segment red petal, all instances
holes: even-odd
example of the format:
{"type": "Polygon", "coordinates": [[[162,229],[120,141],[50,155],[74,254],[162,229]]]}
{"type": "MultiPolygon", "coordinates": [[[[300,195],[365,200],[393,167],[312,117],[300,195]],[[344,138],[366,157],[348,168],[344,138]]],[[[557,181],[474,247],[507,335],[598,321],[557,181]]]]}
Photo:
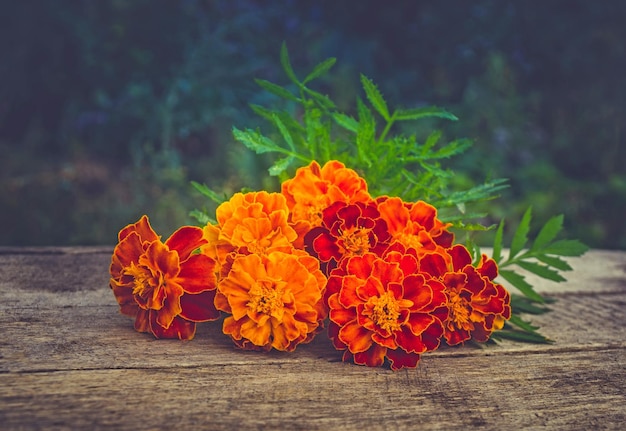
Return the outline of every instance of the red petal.
{"type": "Polygon", "coordinates": [[[471,338],[469,331],[457,328],[451,331],[449,330],[445,330],[444,336],[448,345],[453,346],[461,343],[471,338]]]}
{"type": "Polygon", "coordinates": [[[458,244],[450,248],[448,252],[452,258],[454,270],[457,271],[461,270],[467,265],[471,265],[472,262],[470,254],[466,247],[460,244],[458,244]]]}
{"type": "Polygon", "coordinates": [[[342,306],[347,308],[356,306],[358,303],[362,302],[357,294],[357,290],[359,286],[363,284],[364,281],[357,278],[354,276],[350,275],[344,277],[341,289],[338,295],[338,299],[342,306]]]}
{"type": "Polygon", "coordinates": [[[179,255],[174,251],[170,251],[165,245],[158,241],[155,241],[148,246],[144,256],[140,259],[140,263],[160,272],[165,276],[174,277],[178,275],[180,269],[179,266],[179,255]]]}
{"type": "Polygon", "coordinates": [[[153,317],[157,313],[151,312],[150,328],[155,337],[160,339],[171,338],[178,338],[182,340],[190,340],[194,338],[196,327],[196,323],[177,317],[173,320],[170,326],[166,329],[159,325],[153,317]]]}
{"type": "Polygon", "coordinates": [[[150,319],[149,310],[138,309],[136,317],[134,326],[136,331],[141,332],[146,332],[150,331],[150,319]]]}
{"type": "Polygon", "coordinates": [[[493,259],[489,259],[486,255],[482,255],[481,263],[478,269],[479,273],[483,276],[488,278],[489,280],[493,280],[497,277],[498,273],[498,268],[496,263],[493,259]]]}
{"type": "Polygon", "coordinates": [[[166,297],[163,303],[163,307],[156,311],[157,316],[156,319],[159,325],[168,329],[175,317],[179,315],[182,309],[180,303],[180,299],[184,292],[180,286],[171,281],[170,281],[167,286],[162,289],[166,293],[166,297]]]}
{"type": "Polygon", "coordinates": [[[428,274],[436,278],[442,277],[448,270],[447,265],[445,258],[441,255],[437,253],[428,253],[421,258],[419,262],[420,266],[420,271],[428,274]]]}
{"type": "Polygon", "coordinates": [[[401,330],[395,332],[394,336],[397,343],[400,347],[409,352],[416,353],[422,353],[427,349],[422,340],[420,336],[413,334],[409,327],[405,325],[401,327],[401,330]]]}
{"type": "Polygon", "coordinates": [[[216,290],[201,292],[200,294],[183,294],[180,301],[181,305],[181,309],[180,316],[185,319],[195,322],[211,321],[216,320],[220,317],[220,312],[215,308],[214,301],[216,290]]]}
{"type": "Polygon", "coordinates": [[[198,293],[216,288],[216,277],[214,273],[215,265],[215,261],[206,255],[199,254],[190,256],[191,257],[180,265],[180,271],[178,275],[178,281],[187,293],[198,293]]]}
{"type": "Polygon", "coordinates": [[[201,228],[193,226],[185,226],[180,228],[176,231],[167,239],[165,243],[171,250],[175,250],[177,251],[181,261],[186,260],[192,252],[208,241],[203,238],[203,231],[201,228]]]}
{"type": "Polygon", "coordinates": [[[415,368],[420,359],[420,355],[415,353],[408,353],[400,349],[393,350],[387,350],[387,358],[391,361],[390,368],[395,371],[405,367],[408,368],[415,368]]]}
{"type": "Polygon", "coordinates": [[[347,273],[355,275],[361,279],[365,279],[371,274],[373,262],[378,258],[375,254],[371,253],[367,253],[361,256],[355,256],[349,259],[346,266],[346,271],[347,273]]]}
{"type": "Polygon", "coordinates": [[[408,318],[407,324],[411,331],[415,335],[420,335],[433,323],[435,319],[432,315],[424,313],[411,313],[408,318]]]}
{"type": "Polygon", "coordinates": [[[387,347],[379,346],[378,344],[374,344],[367,351],[354,354],[353,359],[355,364],[364,365],[371,367],[378,367],[382,366],[384,362],[385,356],[388,351],[387,347]]]}

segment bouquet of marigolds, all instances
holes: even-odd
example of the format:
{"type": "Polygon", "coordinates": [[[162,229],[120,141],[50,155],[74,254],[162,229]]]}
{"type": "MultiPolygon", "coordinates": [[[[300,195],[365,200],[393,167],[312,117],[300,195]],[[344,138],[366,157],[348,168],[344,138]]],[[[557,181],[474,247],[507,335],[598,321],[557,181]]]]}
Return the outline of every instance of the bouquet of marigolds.
{"type": "Polygon", "coordinates": [[[253,109],[275,126],[276,136],[268,137],[258,131],[234,129],[234,137],[255,152],[280,154],[268,173],[280,179],[280,191],[245,191],[225,198],[204,185],[193,183],[196,189],[219,204],[213,214],[198,210],[192,212],[201,225],[180,227],[165,242],[152,228],[146,215],[121,230],[110,267],[112,289],[122,313],[135,318],[135,329],[162,338],[193,339],[197,323],[221,319],[221,329],[240,349],[292,351],[324,331],[345,361],[368,366],[389,365],[393,370],[416,366],[422,354],[442,346],[509,338],[525,341],[550,342],[518,314],[547,312],[546,301],[514,268],[520,268],[556,282],[565,280],[559,272],[572,269],[560,256],[578,256],[587,248],[576,240],[555,240],[562,226],[562,215],[549,219],[529,246],[530,208],[525,214],[514,233],[506,260],[503,256],[504,221],[497,226],[491,258],[482,252],[468,234],[465,245],[456,241],[453,231],[478,232],[490,229],[472,221],[482,215],[467,212],[468,204],[489,199],[505,186],[505,180],[494,180],[464,191],[450,191],[451,173],[440,166],[440,161],[465,151],[469,144],[465,139],[438,146],[441,132],[433,132],[420,143],[416,136],[389,135],[396,122],[433,118],[456,119],[450,112],[434,107],[390,110],[378,89],[365,75],[360,77],[368,103],[357,99],[356,117],[340,112],[330,98],[310,88],[308,83],[326,73],[336,61],[331,58],[319,64],[303,79],[297,78],[283,44],[280,61],[291,83],[284,87],[259,79],[257,84],[292,105],[292,112],[253,105],[253,109]],[[520,292],[512,295],[498,280],[502,279],[520,292]],[[383,131],[377,132],[376,121],[382,119],[383,131]]]}

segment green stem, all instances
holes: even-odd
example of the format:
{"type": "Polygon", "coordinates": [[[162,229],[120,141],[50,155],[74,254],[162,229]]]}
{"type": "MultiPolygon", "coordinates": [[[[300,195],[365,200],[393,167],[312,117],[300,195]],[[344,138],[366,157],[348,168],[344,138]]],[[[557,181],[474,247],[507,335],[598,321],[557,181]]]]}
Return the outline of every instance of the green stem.
{"type": "Polygon", "coordinates": [[[387,122],[387,123],[380,136],[378,142],[379,146],[384,141],[392,126],[395,122],[396,112],[394,112],[394,113],[387,122]]]}

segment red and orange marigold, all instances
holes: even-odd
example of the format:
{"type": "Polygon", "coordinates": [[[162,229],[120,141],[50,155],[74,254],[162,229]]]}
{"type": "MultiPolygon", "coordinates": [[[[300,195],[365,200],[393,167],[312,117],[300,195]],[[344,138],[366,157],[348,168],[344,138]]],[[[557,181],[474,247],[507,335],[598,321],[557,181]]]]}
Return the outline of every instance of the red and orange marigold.
{"type": "Polygon", "coordinates": [[[135,318],[135,330],[142,332],[150,332],[157,338],[170,338],[191,339],[195,336],[196,322],[215,320],[220,316],[214,305],[216,282],[214,271],[215,261],[207,256],[192,253],[206,242],[203,238],[202,228],[188,226],[181,227],[163,243],[151,227],[147,216],[143,216],[138,222],[128,225],[120,231],[118,237],[119,241],[114,250],[110,267],[110,286],[120,306],[121,313],[135,318]]]}
{"type": "Polygon", "coordinates": [[[447,250],[446,256],[438,253],[424,255],[420,261],[420,268],[422,272],[445,284],[445,291],[448,298],[448,315],[444,327],[444,337],[449,345],[455,345],[470,339],[481,342],[487,341],[493,331],[502,329],[505,321],[509,319],[511,315],[510,296],[507,290],[501,285],[493,281],[497,276],[498,269],[495,261],[483,255],[477,267],[473,266],[470,254],[464,246],[459,244],[447,250]]]}
{"type": "Polygon", "coordinates": [[[452,245],[454,237],[448,229],[452,224],[443,222],[437,218],[437,211],[435,207],[423,201],[408,203],[397,197],[390,197],[384,196],[377,199],[378,207],[381,217],[387,224],[392,240],[400,242],[408,248],[414,248],[420,255],[426,252],[440,251],[452,245]]]}
{"type": "Polygon", "coordinates": [[[246,255],[236,255],[227,274],[219,283],[218,292],[215,298],[215,304],[217,308],[229,314],[223,322],[223,332],[231,337],[237,346],[250,350],[270,350],[293,351],[298,344],[310,341],[319,330],[326,315],[323,299],[326,278],[320,270],[318,261],[302,251],[295,249],[292,254],[276,251],[263,255],[252,254],[246,255]]]}
{"type": "Polygon", "coordinates": [[[418,272],[418,262],[415,254],[392,251],[383,258],[371,253],[344,259],[341,265],[332,272],[327,285],[330,294],[328,299],[330,323],[329,335],[337,349],[344,351],[343,361],[352,360],[358,365],[381,366],[387,358],[393,370],[416,366],[422,353],[437,349],[443,331],[442,322],[446,315],[446,299],[443,283],[433,278],[426,278],[418,272]]]}
{"type": "Polygon", "coordinates": [[[283,182],[281,188],[282,194],[286,197],[288,207],[290,211],[290,219],[300,234],[300,239],[312,227],[322,225],[322,211],[335,202],[353,203],[358,202],[367,202],[371,200],[365,179],[359,176],[356,171],[345,167],[344,163],[334,160],[330,160],[322,167],[315,161],[311,162],[309,166],[299,168],[293,178],[283,182]]]}
{"type": "Polygon", "coordinates": [[[333,270],[342,259],[371,252],[378,254],[382,253],[388,245],[390,237],[386,223],[380,216],[374,201],[365,204],[360,202],[352,204],[347,204],[343,202],[337,202],[331,205],[323,211],[322,225],[310,230],[304,237],[305,249],[312,255],[319,259],[324,271],[328,274],[333,270]]]}

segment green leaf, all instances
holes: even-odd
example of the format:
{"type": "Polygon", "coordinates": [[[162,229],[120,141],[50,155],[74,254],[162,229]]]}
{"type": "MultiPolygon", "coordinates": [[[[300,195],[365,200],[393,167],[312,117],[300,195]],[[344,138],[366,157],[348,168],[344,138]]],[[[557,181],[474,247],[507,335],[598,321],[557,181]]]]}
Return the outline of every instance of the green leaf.
{"type": "Polygon", "coordinates": [[[533,208],[529,207],[524,214],[520,223],[515,233],[511,244],[509,256],[508,260],[510,260],[520,252],[528,241],[528,237],[527,237],[529,230],[531,218],[532,209],[533,208]]]}
{"type": "Polygon", "coordinates": [[[535,314],[536,315],[543,314],[551,310],[543,304],[540,306],[531,300],[522,295],[511,294],[511,306],[514,314],[523,313],[535,314]]]}
{"type": "Polygon", "coordinates": [[[449,143],[445,146],[437,151],[428,155],[429,158],[432,159],[449,158],[455,155],[465,152],[468,148],[472,146],[472,141],[468,139],[458,139],[460,140],[455,140],[449,143]]]}
{"type": "Polygon", "coordinates": [[[331,115],[337,124],[345,129],[350,131],[354,133],[357,133],[359,126],[359,122],[350,116],[342,113],[335,112],[331,115]]]}
{"type": "Polygon", "coordinates": [[[553,341],[536,332],[527,332],[511,330],[500,330],[492,333],[492,338],[499,339],[508,339],[512,341],[525,342],[535,343],[540,344],[546,344],[553,343],[553,341]]]}
{"type": "Polygon", "coordinates": [[[569,271],[573,268],[566,262],[558,257],[552,256],[548,256],[541,254],[535,256],[538,260],[548,265],[563,271],[569,271]]]}
{"type": "Polygon", "coordinates": [[[200,225],[215,224],[216,224],[216,221],[207,214],[206,212],[202,211],[195,209],[197,210],[194,210],[190,211],[189,215],[194,218],[198,221],[200,225]]]}
{"type": "Polygon", "coordinates": [[[381,92],[380,92],[375,84],[368,78],[365,75],[361,74],[361,82],[364,90],[368,99],[374,108],[386,121],[390,121],[390,116],[386,101],[384,99],[381,92]]]}
{"type": "Polygon", "coordinates": [[[397,109],[394,113],[394,118],[399,121],[408,120],[414,120],[431,117],[435,117],[442,118],[454,121],[459,120],[456,116],[443,109],[439,108],[435,106],[426,107],[409,109],[397,109]]]}
{"type": "Polygon", "coordinates": [[[433,131],[427,138],[422,147],[421,153],[423,155],[427,154],[430,149],[435,146],[437,142],[438,142],[442,135],[442,131],[438,130],[437,131],[433,131]]]}
{"type": "Polygon", "coordinates": [[[302,83],[305,84],[312,80],[317,78],[321,76],[327,72],[336,62],[336,58],[331,57],[322,62],[315,66],[315,67],[311,73],[305,77],[302,83]]]}
{"type": "Polygon", "coordinates": [[[284,158],[279,159],[267,170],[271,176],[278,176],[284,172],[290,165],[294,161],[294,157],[289,156],[284,158]]]}
{"type": "Polygon", "coordinates": [[[293,139],[287,128],[286,128],[284,124],[277,115],[273,115],[273,120],[275,124],[279,130],[283,138],[289,147],[292,151],[295,151],[295,148],[294,144],[293,139]]]}
{"type": "Polygon", "coordinates": [[[541,249],[553,240],[562,229],[563,221],[563,215],[557,215],[559,216],[552,217],[542,228],[538,234],[531,248],[531,251],[535,251],[541,249]]]}
{"type": "Polygon", "coordinates": [[[559,240],[545,247],[542,251],[546,254],[550,254],[562,256],[580,256],[590,249],[584,244],[577,240],[559,240]]]}
{"type": "Polygon", "coordinates": [[[296,102],[300,102],[300,99],[286,89],[280,86],[265,80],[261,79],[255,79],[255,82],[264,89],[269,92],[279,97],[296,102]]]}
{"type": "Polygon", "coordinates": [[[206,185],[193,181],[191,181],[191,185],[199,192],[210,199],[219,204],[227,200],[225,196],[221,196],[206,185]]]}
{"type": "Polygon", "coordinates": [[[540,327],[534,326],[528,322],[525,321],[518,316],[514,315],[512,315],[509,320],[509,323],[519,327],[524,330],[527,331],[531,332],[535,332],[540,327]]]}
{"type": "Polygon", "coordinates": [[[525,270],[530,272],[543,278],[551,280],[557,282],[561,282],[566,280],[558,272],[546,266],[537,263],[525,261],[520,261],[516,264],[525,270]]]}
{"type": "Polygon", "coordinates": [[[335,108],[334,102],[327,96],[313,90],[312,90],[307,87],[302,87],[302,89],[323,107],[330,110],[335,108]]]}
{"type": "Polygon", "coordinates": [[[498,263],[501,261],[502,257],[503,232],[504,228],[504,219],[502,219],[499,224],[495,234],[493,247],[492,258],[498,263]]]}
{"type": "Polygon", "coordinates": [[[250,129],[243,131],[233,127],[233,134],[234,138],[244,144],[248,148],[259,154],[270,152],[286,152],[285,150],[274,143],[273,141],[257,132],[250,129]]]}
{"type": "Polygon", "coordinates": [[[289,79],[300,87],[302,85],[299,81],[291,65],[286,44],[284,41],[281,46],[280,57],[280,61],[283,68],[285,72],[289,79]]]}
{"type": "Polygon", "coordinates": [[[522,275],[518,274],[513,271],[509,270],[500,269],[499,275],[520,291],[523,294],[530,299],[540,303],[544,303],[545,301],[543,297],[536,292],[533,288],[525,279],[522,275]]]}

